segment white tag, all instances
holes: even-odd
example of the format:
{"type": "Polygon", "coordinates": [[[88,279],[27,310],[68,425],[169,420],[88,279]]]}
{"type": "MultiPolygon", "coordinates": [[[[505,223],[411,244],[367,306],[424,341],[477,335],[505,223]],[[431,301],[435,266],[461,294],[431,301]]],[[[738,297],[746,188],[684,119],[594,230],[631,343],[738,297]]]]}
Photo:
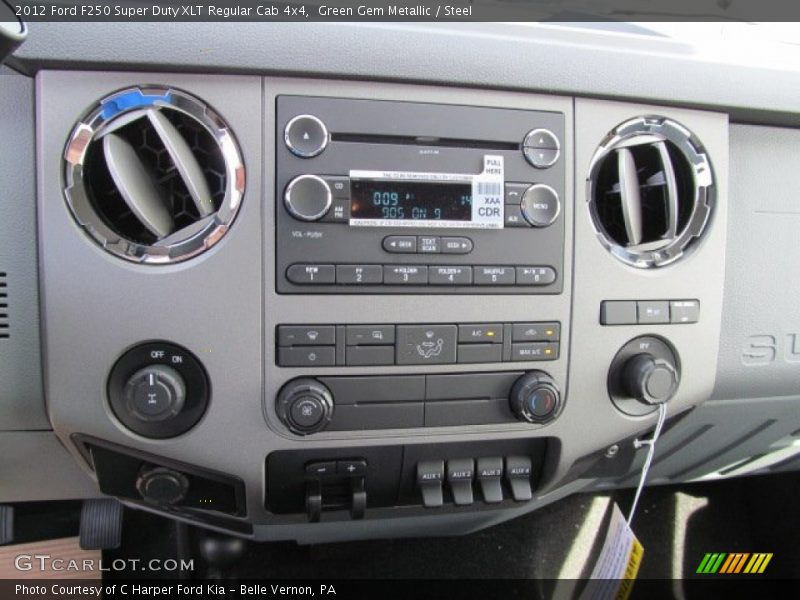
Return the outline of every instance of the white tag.
{"type": "Polygon", "coordinates": [[[623,600],[629,596],[641,563],[644,549],[636,537],[616,503],[614,503],[606,537],[589,581],[581,596],[581,600],[623,600]]]}

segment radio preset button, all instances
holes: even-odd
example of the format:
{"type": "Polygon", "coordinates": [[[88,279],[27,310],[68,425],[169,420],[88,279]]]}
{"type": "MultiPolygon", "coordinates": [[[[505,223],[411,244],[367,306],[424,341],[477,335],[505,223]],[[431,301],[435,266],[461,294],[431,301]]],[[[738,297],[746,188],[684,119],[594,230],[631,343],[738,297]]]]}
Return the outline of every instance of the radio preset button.
{"type": "Polygon", "coordinates": [[[336,265],[336,283],[342,285],[357,285],[380,284],[383,282],[383,267],[380,265],[336,265]]]}
{"type": "Polygon", "coordinates": [[[427,285],[428,281],[428,266],[388,265],[384,267],[384,284],[389,285],[427,285]]]}
{"type": "Polygon", "coordinates": [[[550,267],[525,266],[516,268],[516,281],[517,285],[548,285],[554,283],[556,279],[556,273],[554,269],[550,267]]]}
{"type": "Polygon", "coordinates": [[[334,265],[300,264],[293,264],[287,270],[287,277],[290,282],[297,284],[306,285],[313,284],[318,285],[335,283],[336,275],[336,270],[334,265]]]}
{"type": "Polygon", "coordinates": [[[471,239],[464,237],[443,237],[441,240],[441,250],[443,254],[469,254],[473,249],[474,245],[471,239]]]}
{"type": "Polygon", "coordinates": [[[505,204],[514,204],[519,205],[526,190],[530,187],[531,183],[505,183],[505,204]]]}
{"type": "Polygon", "coordinates": [[[476,266],[474,269],[474,283],[477,285],[514,285],[516,280],[515,270],[514,267],[486,266],[476,266]]]}
{"type": "Polygon", "coordinates": [[[531,226],[522,214],[522,210],[520,204],[507,204],[504,208],[504,223],[506,227],[521,227],[530,228],[531,226]]]}
{"type": "Polygon", "coordinates": [[[433,236],[419,236],[417,240],[417,253],[441,253],[441,238],[433,236]]]}
{"type": "Polygon", "coordinates": [[[334,198],[332,200],[331,205],[327,213],[321,220],[325,222],[347,223],[350,218],[350,199],[334,198]]]}
{"type": "Polygon", "coordinates": [[[334,199],[345,199],[350,200],[350,181],[349,177],[343,176],[325,176],[324,179],[328,184],[331,190],[332,195],[334,199]]]}
{"type": "Polygon", "coordinates": [[[284,196],[284,204],[289,213],[297,219],[305,221],[314,221],[319,219],[327,213],[332,203],[332,196],[330,188],[323,179],[315,175],[305,174],[294,178],[287,186],[284,196]]]}
{"type": "Polygon", "coordinates": [[[417,253],[417,240],[416,236],[388,236],[383,239],[383,247],[385,251],[392,253],[417,253]]]}
{"type": "Polygon", "coordinates": [[[327,129],[322,121],[315,116],[306,114],[294,117],[287,123],[284,133],[284,138],[287,148],[295,155],[301,158],[311,158],[321,153],[327,146],[329,137],[327,129]]]}
{"type": "Polygon", "coordinates": [[[560,202],[557,192],[549,186],[542,184],[536,184],[529,187],[525,193],[522,200],[521,207],[523,215],[528,222],[535,227],[546,227],[555,222],[559,215],[560,211],[560,202]]]}
{"type": "Polygon", "coordinates": [[[429,266],[429,285],[470,285],[473,279],[472,268],[468,266],[429,266]]]}

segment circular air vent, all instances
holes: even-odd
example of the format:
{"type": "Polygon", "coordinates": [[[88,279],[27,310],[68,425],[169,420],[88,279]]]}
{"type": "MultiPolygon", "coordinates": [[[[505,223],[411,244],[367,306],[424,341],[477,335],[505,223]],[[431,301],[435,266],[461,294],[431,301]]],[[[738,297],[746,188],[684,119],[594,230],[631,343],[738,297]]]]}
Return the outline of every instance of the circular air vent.
{"type": "Polygon", "coordinates": [[[224,236],[238,211],[244,190],[245,174],[240,152],[231,132],[220,116],[200,100],[178,90],[155,87],[137,87],[120,91],[100,101],[73,130],[65,150],[65,193],[68,205],[78,224],[108,252],[134,262],[164,264],[185,260],[210,248],[224,236]]]}
{"type": "Polygon", "coordinates": [[[593,223],[601,243],[616,257],[628,264],[642,268],[663,266],[680,258],[704,232],[713,204],[713,177],[710,163],[700,143],[686,128],[671,120],[659,117],[640,117],[621,124],[608,134],[593,157],[587,184],[588,203],[593,223]]]}

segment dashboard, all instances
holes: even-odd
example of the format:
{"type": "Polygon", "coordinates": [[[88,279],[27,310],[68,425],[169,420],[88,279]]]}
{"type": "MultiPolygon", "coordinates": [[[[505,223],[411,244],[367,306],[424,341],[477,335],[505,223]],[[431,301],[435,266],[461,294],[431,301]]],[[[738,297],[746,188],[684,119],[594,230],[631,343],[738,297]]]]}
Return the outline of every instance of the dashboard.
{"type": "Polygon", "coordinates": [[[651,436],[662,404],[667,417],[649,482],[659,484],[797,468],[798,356],[795,261],[796,111],[785,93],[799,78],[795,69],[767,71],[691,57],[680,40],[560,26],[309,24],[306,44],[292,44],[297,26],[237,24],[238,45],[228,44],[230,27],[206,24],[209,44],[163,33],[190,25],[116,24],[89,27],[62,53],[57,42],[73,24],[38,24],[1,75],[0,103],[15,114],[4,118],[0,193],[13,217],[1,224],[0,380],[4,383],[0,440],[12,451],[0,460],[4,501],[113,496],[136,508],[252,539],[311,542],[464,533],[505,521],[579,492],[635,485],[647,451],[634,442],[651,436]],[[750,82],[723,94],[723,77],[750,82]],[[632,59],[652,66],[646,71],[624,68],[632,59]],[[390,49],[408,47],[402,62],[390,49]]]}

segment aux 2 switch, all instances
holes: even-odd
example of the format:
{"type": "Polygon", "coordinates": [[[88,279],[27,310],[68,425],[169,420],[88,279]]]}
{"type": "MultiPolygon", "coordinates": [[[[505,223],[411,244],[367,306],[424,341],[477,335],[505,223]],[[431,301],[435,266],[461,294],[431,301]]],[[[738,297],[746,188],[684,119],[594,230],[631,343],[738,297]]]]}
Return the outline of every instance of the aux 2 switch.
{"type": "Polygon", "coordinates": [[[455,505],[470,505],[474,502],[472,485],[474,474],[474,459],[454,459],[447,462],[447,479],[453,498],[455,505]]]}

